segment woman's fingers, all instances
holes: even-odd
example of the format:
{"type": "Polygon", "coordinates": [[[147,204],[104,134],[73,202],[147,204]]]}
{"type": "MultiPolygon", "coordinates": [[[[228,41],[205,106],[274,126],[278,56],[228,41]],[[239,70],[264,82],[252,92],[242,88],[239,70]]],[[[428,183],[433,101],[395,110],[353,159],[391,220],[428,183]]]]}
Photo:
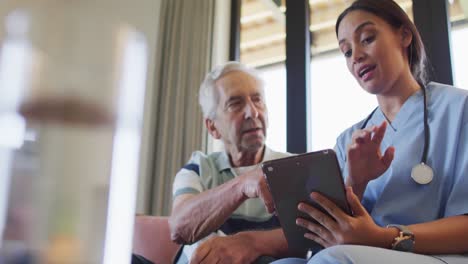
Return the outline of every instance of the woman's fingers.
{"type": "Polygon", "coordinates": [[[346,188],[346,193],[347,199],[352,211],[354,214],[354,216],[358,216],[363,215],[367,213],[366,209],[363,207],[359,199],[354,193],[352,189],[352,187],[348,186],[346,188]]]}
{"type": "Polygon", "coordinates": [[[355,143],[363,144],[368,142],[372,142],[378,145],[382,142],[386,130],[387,124],[388,123],[384,121],[380,126],[374,126],[364,129],[357,130],[353,132],[352,137],[352,142],[357,142],[355,143]]]}
{"type": "Polygon", "coordinates": [[[305,228],[310,232],[306,232],[306,234],[310,234],[308,238],[313,240],[323,245],[325,244],[332,243],[334,240],[332,233],[325,227],[321,225],[302,218],[297,218],[296,220],[296,224],[305,228]],[[320,241],[319,242],[316,238],[315,240],[314,237],[320,239],[320,241]]]}
{"type": "Polygon", "coordinates": [[[379,146],[380,146],[381,143],[385,134],[385,133],[387,126],[387,122],[384,121],[382,124],[374,129],[372,138],[372,142],[379,146]]]}
{"type": "Polygon", "coordinates": [[[362,144],[371,140],[371,136],[372,132],[367,130],[356,130],[352,135],[352,142],[354,142],[362,144]]]}
{"type": "Polygon", "coordinates": [[[312,206],[305,203],[301,203],[297,206],[299,210],[305,213],[318,222],[318,223],[326,228],[332,232],[337,230],[337,225],[336,221],[329,216],[317,209],[312,206]]]}
{"type": "Polygon", "coordinates": [[[395,148],[392,146],[391,146],[386,149],[386,150],[383,157],[382,158],[382,162],[386,168],[388,168],[393,160],[395,151],[395,148]]]}
{"type": "Polygon", "coordinates": [[[313,233],[309,233],[307,231],[304,235],[305,238],[312,240],[316,242],[326,248],[327,247],[331,246],[331,244],[326,241],[319,236],[313,233]]]}
{"type": "Polygon", "coordinates": [[[346,223],[349,220],[347,219],[348,215],[345,212],[334,203],[319,193],[315,192],[311,193],[311,198],[317,203],[332,217],[334,221],[333,224],[336,226],[335,222],[338,222],[338,224],[346,223]]]}

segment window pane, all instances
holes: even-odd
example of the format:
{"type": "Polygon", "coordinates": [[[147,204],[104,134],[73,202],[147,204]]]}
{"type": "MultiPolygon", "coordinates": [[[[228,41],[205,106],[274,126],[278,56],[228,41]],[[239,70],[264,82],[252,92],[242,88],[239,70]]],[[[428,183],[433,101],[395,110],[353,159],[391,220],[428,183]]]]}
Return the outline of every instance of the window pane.
{"type": "Polygon", "coordinates": [[[314,57],[311,63],[311,91],[310,95],[311,113],[310,125],[311,129],[309,140],[308,150],[317,150],[327,148],[333,148],[335,144],[337,136],[343,131],[358,121],[365,118],[378,104],[374,96],[364,91],[347,69],[344,58],[340,52],[336,51],[328,54],[318,55],[314,57]]]}
{"type": "Polygon", "coordinates": [[[468,43],[468,19],[467,21],[468,13],[468,0],[452,0],[454,1],[449,1],[450,5],[449,11],[450,13],[450,20],[452,24],[451,37],[451,49],[452,61],[454,76],[454,85],[461,88],[468,89],[468,75],[466,75],[466,69],[468,68],[468,64],[467,60],[468,56],[468,51],[466,48],[466,43],[468,43]]]}
{"type": "Polygon", "coordinates": [[[285,56],[285,22],[284,7],[280,7],[281,1],[261,0],[243,0],[241,14],[241,62],[249,66],[258,68],[265,83],[266,102],[269,114],[269,126],[267,132],[267,139],[266,144],[270,147],[278,151],[286,151],[286,73],[284,64],[285,56]]]}
{"type": "Polygon", "coordinates": [[[270,0],[242,0],[241,15],[241,41],[240,46],[241,52],[240,56],[243,63],[255,67],[259,67],[285,61],[285,20],[284,7],[279,6],[274,2],[270,0]]]}
{"type": "Polygon", "coordinates": [[[266,94],[266,100],[269,117],[269,126],[267,132],[267,137],[266,144],[273,149],[279,151],[286,151],[286,73],[284,63],[279,65],[260,69],[261,75],[264,81],[266,94]]]}

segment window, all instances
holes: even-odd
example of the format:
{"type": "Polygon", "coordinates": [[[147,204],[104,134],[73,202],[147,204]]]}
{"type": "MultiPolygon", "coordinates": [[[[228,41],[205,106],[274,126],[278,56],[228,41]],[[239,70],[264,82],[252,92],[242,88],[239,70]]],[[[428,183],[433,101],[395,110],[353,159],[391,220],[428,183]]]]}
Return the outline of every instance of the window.
{"type": "Polygon", "coordinates": [[[468,77],[466,74],[466,70],[468,67],[468,63],[466,59],[468,56],[468,51],[466,48],[466,43],[468,43],[468,1],[454,0],[448,2],[451,4],[449,9],[450,15],[450,20],[452,24],[451,39],[451,47],[452,66],[454,78],[454,85],[461,88],[468,89],[468,77]]]}
{"type": "Polygon", "coordinates": [[[452,42],[451,41],[452,49],[452,62],[454,74],[454,85],[461,88],[468,89],[468,75],[466,74],[466,70],[468,67],[468,61],[466,60],[468,57],[468,51],[466,48],[466,43],[468,43],[468,23],[453,27],[451,32],[452,42]]]}
{"type": "Polygon", "coordinates": [[[256,67],[265,83],[266,100],[269,117],[269,126],[267,130],[267,137],[266,144],[273,149],[279,151],[286,151],[286,73],[284,64],[285,56],[285,20],[284,9],[273,1],[255,0],[243,0],[241,14],[241,56],[240,61],[245,64],[251,67],[256,67]]]}
{"type": "Polygon", "coordinates": [[[277,65],[261,68],[261,76],[264,81],[266,94],[266,101],[269,119],[269,126],[267,130],[267,137],[266,144],[271,148],[278,151],[286,151],[286,73],[284,64],[277,65]]]}
{"type": "Polygon", "coordinates": [[[311,111],[309,120],[311,129],[308,140],[308,151],[333,148],[337,138],[340,133],[358,121],[365,118],[378,104],[374,96],[364,91],[349,72],[346,65],[345,60],[341,52],[336,51],[325,54],[314,56],[311,62],[311,89],[310,96],[311,111]]]}

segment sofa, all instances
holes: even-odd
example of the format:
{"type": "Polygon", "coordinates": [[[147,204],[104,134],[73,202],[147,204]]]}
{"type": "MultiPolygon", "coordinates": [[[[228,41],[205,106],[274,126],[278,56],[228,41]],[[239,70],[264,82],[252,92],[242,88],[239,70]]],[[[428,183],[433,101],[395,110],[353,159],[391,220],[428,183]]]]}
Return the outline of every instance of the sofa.
{"type": "Polygon", "coordinates": [[[173,243],[170,239],[170,234],[168,221],[168,217],[140,215],[136,217],[134,226],[133,249],[133,253],[142,256],[156,264],[170,264],[175,256],[180,247],[180,245],[173,243]]]}

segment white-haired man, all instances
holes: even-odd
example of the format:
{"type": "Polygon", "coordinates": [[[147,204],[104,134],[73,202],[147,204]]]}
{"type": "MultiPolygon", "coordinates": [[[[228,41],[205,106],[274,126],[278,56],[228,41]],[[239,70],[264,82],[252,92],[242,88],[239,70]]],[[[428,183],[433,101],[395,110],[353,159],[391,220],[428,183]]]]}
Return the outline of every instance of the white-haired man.
{"type": "Polygon", "coordinates": [[[224,144],[224,151],[207,155],[200,152],[194,152],[189,162],[177,173],[173,186],[173,202],[172,214],[169,220],[172,240],[185,245],[176,263],[267,263],[273,259],[264,256],[282,257],[287,251],[286,243],[277,219],[272,213],[274,209],[273,202],[261,170],[260,165],[263,161],[284,157],[289,154],[276,152],[265,146],[266,131],[268,123],[267,109],[265,103],[263,83],[254,70],[236,62],[230,62],[215,69],[207,75],[200,88],[199,99],[202,109],[207,130],[216,139],[220,139],[224,144]]]}

